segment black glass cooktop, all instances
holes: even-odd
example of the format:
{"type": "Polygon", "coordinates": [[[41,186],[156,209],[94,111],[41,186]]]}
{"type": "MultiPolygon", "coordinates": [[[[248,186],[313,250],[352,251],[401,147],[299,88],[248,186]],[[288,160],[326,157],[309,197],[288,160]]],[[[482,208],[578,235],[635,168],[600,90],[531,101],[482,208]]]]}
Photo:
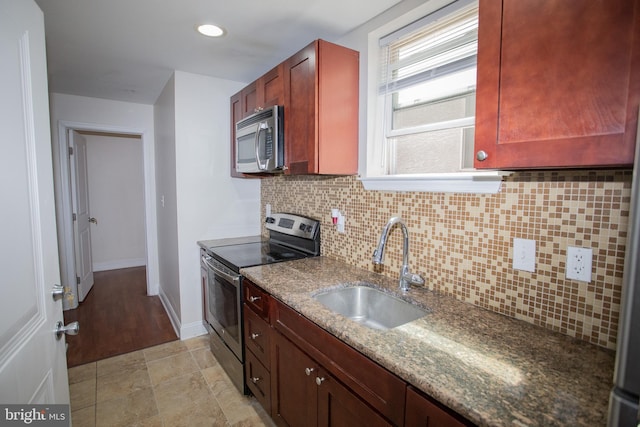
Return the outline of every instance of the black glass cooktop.
{"type": "Polygon", "coordinates": [[[233,270],[237,271],[241,268],[249,267],[259,265],[264,265],[284,261],[294,260],[308,257],[309,255],[284,246],[266,241],[249,243],[229,245],[209,248],[214,257],[225,264],[233,270]]]}

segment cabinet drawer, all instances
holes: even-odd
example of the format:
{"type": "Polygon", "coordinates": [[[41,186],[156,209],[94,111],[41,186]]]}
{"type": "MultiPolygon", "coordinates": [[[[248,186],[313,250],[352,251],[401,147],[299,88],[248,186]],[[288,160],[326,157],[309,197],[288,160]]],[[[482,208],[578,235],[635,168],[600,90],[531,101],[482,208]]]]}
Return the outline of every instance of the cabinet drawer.
{"type": "Polygon", "coordinates": [[[272,304],[273,314],[272,323],[275,329],[280,332],[325,367],[331,374],[356,393],[365,401],[395,424],[404,425],[404,414],[406,383],[393,374],[285,305],[274,299],[272,304]]]}
{"type": "Polygon", "coordinates": [[[247,279],[244,279],[243,283],[244,287],[244,303],[262,318],[269,322],[269,302],[270,298],[268,293],[265,292],[247,279]]]}
{"type": "Polygon", "coordinates": [[[472,426],[474,425],[457,414],[430,398],[424,395],[409,385],[407,391],[406,413],[405,422],[405,426],[425,426],[454,427],[463,427],[472,426]]]}
{"type": "Polygon", "coordinates": [[[247,386],[252,393],[267,412],[271,413],[271,380],[269,371],[258,359],[251,351],[247,351],[246,354],[245,369],[247,386]]]}
{"type": "Polygon", "coordinates": [[[253,352],[256,357],[268,368],[270,367],[269,353],[270,343],[270,325],[245,304],[244,317],[244,326],[245,344],[248,349],[253,352]]]}

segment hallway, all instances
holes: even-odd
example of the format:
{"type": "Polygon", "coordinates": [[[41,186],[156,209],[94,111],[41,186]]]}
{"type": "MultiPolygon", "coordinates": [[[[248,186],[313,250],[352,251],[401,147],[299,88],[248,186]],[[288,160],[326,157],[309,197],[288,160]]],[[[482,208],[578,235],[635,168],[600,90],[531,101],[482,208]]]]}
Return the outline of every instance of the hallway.
{"type": "Polygon", "coordinates": [[[77,309],[64,311],[65,325],[76,320],[80,325],[80,333],[75,336],[67,335],[66,339],[68,344],[67,357],[67,364],[69,368],[146,348],[178,339],[176,334],[158,296],[146,296],[146,267],[133,267],[123,269],[104,271],[94,273],[94,287],[77,309]]]}

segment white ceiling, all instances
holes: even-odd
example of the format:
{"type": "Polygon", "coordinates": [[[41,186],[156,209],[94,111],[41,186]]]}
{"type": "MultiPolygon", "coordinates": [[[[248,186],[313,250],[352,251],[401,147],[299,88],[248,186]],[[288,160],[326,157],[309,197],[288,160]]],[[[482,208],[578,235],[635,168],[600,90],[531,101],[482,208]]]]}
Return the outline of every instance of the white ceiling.
{"type": "Polygon", "coordinates": [[[49,91],[54,92],[149,104],[154,103],[173,71],[178,70],[243,82],[250,82],[315,39],[335,40],[402,0],[93,0],[35,0],[44,12],[48,59],[49,91]],[[200,23],[213,23],[223,27],[228,32],[224,37],[216,39],[201,36],[194,29],[200,23]]]}

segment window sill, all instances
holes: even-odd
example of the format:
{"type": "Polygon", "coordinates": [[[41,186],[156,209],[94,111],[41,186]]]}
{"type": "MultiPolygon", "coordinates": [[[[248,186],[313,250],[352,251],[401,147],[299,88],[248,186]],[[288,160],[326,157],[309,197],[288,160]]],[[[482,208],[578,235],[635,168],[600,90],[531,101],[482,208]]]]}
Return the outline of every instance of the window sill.
{"type": "Polygon", "coordinates": [[[505,171],[470,171],[466,172],[423,174],[414,174],[359,178],[366,190],[397,191],[440,192],[464,193],[493,194],[500,192],[502,180],[504,176],[508,176],[513,172],[505,171]]]}

